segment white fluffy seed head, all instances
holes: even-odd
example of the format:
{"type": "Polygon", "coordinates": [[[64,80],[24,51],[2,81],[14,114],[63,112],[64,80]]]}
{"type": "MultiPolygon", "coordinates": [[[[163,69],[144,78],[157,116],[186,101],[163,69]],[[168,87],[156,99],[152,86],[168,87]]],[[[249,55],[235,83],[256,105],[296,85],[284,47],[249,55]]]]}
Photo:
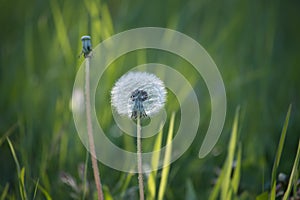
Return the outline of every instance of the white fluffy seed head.
{"type": "Polygon", "coordinates": [[[163,82],[159,78],[152,74],[145,72],[129,72],[121,77],[115,84],[111,92],[111,101],[112,105],[115,109],[120,115],[125,115],[131,118],[134,107],[135,102],[131,99],[133,92],[138,90],[146,92],[148,96],[146,100],[142,102],[144,110],[147,116],[151,117],[160,111],[160,109],[164,106],[166,99],[166,90],[163,82]]]}

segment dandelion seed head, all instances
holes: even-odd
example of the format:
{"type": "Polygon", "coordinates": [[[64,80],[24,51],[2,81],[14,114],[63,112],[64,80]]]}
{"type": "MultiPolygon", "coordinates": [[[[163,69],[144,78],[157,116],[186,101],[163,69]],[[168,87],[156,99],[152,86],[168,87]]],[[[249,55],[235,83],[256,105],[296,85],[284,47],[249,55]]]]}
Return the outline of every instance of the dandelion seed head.
{"type": "Polygon", "coordinates": [[[145,115],[150,117],[154,115],[160,111],[163,107],[165,103],[166,99],[166,90],[163,82],[159,78],[152,74],[145,72],[129,72],[121,77],[115,84],[111,92],[111,101],[112,105],[115,109],[120,115],[125,115],[129,117],[136,118],[136,112],[141,112],[141,115],[143,115],[143,110],[145,115]]]}

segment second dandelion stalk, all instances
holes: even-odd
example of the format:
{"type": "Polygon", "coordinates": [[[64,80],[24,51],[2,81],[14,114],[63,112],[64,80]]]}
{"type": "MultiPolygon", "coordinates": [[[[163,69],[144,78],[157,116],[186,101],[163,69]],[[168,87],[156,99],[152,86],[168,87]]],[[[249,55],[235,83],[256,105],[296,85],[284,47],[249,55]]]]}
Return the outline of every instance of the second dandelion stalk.
{"type": "Polygon", "coordinates": [[[87,128],[88,136],[90,149],[92,164],[93,171],[98,195],[98,200],[104,200],[103,195],[102,186],[100,178],[99,170],[97,162],[96,155],[94,140],[93,133],[91,116],[90,95],[90,71],[91,51],[91,40],[90,36],[84,36],[81,38],[83,47],[82,52],[82,53],[86,59],[85,76],[85,102],[86,108],[87,128]]]}

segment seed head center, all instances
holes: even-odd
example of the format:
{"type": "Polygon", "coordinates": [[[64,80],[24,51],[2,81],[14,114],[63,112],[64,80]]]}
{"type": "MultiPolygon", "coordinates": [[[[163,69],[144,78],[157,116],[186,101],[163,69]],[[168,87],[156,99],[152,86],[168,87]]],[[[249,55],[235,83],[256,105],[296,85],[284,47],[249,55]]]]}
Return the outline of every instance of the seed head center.
{"type": "Polygon", "coordinates": [[[138,89],[133,92],[132,93],[131,97],[130,97],[132,101],[138,101],[142,102],[148,99],[148,95],[146,91],[142,90],[138,90],[138,89]]]}

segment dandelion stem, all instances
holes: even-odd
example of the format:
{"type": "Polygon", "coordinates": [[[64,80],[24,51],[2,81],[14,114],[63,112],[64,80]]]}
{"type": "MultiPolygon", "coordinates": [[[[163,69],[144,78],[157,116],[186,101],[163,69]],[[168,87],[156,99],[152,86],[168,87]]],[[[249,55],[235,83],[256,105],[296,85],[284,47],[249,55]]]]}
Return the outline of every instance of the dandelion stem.
{"type": "Polygon", "coordinates": [[[91,119],[90,92],[90,71],[89,73],[90,67],[91,54],[90,52],[88,56],[87,54],[85,61],[86,61],[86,66],[85,71],[86,69],[85,86],[85,101],[86,109],[87,125],[87,129],[89,141],[90,150],[92,163],[93,172],[96,186],[98,194],[98,200],[102,200],[104,199],[103,196],[102,187],[100,177],[99,170],[97,162],[95,148],[93,134],[92,123],[91,119]]]}
{"type": "Polygon", "coordinates": [[[138,113],[137,122],[137,155],[138,173],[139,191],[140,196],[140,200],[144,200],[144,187],[143,180],[142,163],[142,158],[141,151],[142,153],[141,140],[141,121],[140,123],[141,118],[140,113],[138,113]]]}

